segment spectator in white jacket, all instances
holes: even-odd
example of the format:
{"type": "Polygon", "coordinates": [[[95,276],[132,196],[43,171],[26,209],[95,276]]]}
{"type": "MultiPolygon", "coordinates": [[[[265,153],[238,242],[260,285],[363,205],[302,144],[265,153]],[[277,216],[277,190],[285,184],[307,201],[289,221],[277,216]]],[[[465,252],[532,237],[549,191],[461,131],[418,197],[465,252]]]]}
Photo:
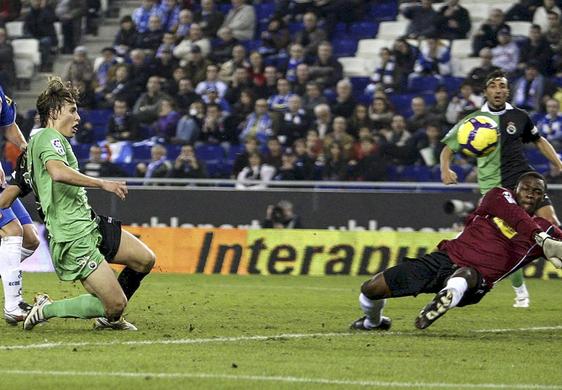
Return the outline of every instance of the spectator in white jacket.
{"type": "Polygon", "coordinates": [[[512,39],[511,32],[507,29],[500,29],[497,34],[498,44],[496,47],[492,48],[492,57],[493,55],[492,64],[495,66],[499,67],[507,73],[512,73],[517,69],[517,65],[519,61],[520,52],[518,47],[512,39]]]}
{"type": "Polygon", "coordinates": [[[248,164],[238,173],[236,187],[238,189],[262,189],[267,187],[267,183],[272,180],[276,170],[273,166],[263,163],[261,155],[257,152],[252,152],[248,158],[248,164]],[[258,183],[249,183],[248,180],[259,181],[258,183]]]}
{"type": "Polygon", "coordinates": [[[556,4],[555,0],[543,0],[543,6],[538,7],[535,11],[533,17],[533,23],[541,26],[541,31],[546,31],[548,28],[548,11],[553,11],[560,15],[562,11],[560,9],[556,4]]]}
{"type": "Polygon", "coordinates": [[[227,27],[231,29],[235,38],[241,41],[254,39],[256,20],[256,15],[253,6],[244,4],[244,0],[231,0],[232,8],[228,13],[221,27],[222,28],[227,27]]]}

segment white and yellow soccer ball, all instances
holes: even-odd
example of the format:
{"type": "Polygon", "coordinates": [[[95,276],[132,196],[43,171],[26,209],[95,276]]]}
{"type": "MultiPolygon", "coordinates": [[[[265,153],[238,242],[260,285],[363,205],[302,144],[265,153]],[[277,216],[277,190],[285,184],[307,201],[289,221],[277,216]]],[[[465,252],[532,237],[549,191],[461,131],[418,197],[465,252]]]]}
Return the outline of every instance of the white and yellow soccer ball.
{"type": "Polygon", "coordinates": [[[460,150],[466,155],[470,157],[481,157],[491,154],[496,148],[499,140],[498,133],[498,125],[494,119],[484,115],[480,115],[466,119],[460,126],[457,133],[458,142],[460,146],[460,150]]]}

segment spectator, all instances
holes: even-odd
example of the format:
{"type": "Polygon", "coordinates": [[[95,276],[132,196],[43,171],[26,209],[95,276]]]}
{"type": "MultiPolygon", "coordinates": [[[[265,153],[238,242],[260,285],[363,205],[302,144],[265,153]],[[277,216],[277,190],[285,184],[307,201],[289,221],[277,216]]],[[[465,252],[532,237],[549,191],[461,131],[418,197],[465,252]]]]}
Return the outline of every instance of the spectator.
{"type": "Polygon", "coordinates": [[[183,77],[178,82],[178,89],[176,94],[174,94],[175,98],[175,105],[178,111],[183,115],[187,114],[192,103],[200,99],[199,95],[194,91],[193,83],[190,79],[183,77]]]}
{"type": "Polygon", "coordinates": [[[447,109],[450,102],[448,90],[444,85],[437,87],[434,94],[435,99],[435,103],[429,108],[428,112],[433,121],[444,127],[448,127],[449,125],[446,118],[447,109]]]}
{"type": "Polygon", "coordinates": [[[230,28],[235,38],[242,41],[245,40],[250,40],[254,37],[256,21],[256,17],[254,9],[252,6],[244,4],[244,0],[231,0],[232,6],[231,10],[228,13],[221,27],[222,28],[230,28]]]}
{"type": "Polygon", "coordinates": [[[16,80],[16,74],[14,60],[14,51],[11,42],[7,41],[6,31],[4,28],[0,28],[0,83],[5,93],[11,95],[12,93],[12,89],[15,84],[16,80]]]}
{"type": "Polygon", "coordinates": [[[217,34],[218,31],[224,20],[223,14],[215,9],[215,4],[213,0],[201,0],[201,10],[196,13],[194,17],[194,21],[198,23],[201,27],[203,31],[204,36],[208,38],[214,38],[217,34]]]}
{"type": "Polygon", "coordinates": [[[83,46],[77,46],[74,50],[73,58],[70,62],[66,64],[62,77],[66,81],[70,81],[81,80],[88,84],[94,80],[94,73],[92,64],[88,56],[87,48],[83,46]]]}
{"type": "Polygon", "coordinates": [[[290,41],[290,37],[288,29],[283,19],[280,17],[274,15],[269,21],[266,31],[263,31],[260,36],[263,45],[259,49],[260,53],[266,57],[277,56],[280,52],[285,50],[290,41]]]}
{"type": "Polygon", "coordinates": [[[359,141],[361,154],[361,157],[350,162],[351,166],[351,174],[354,179],[361,181],[385,181],[387,177],[386,170],[386,163],[384,158],[373,138],[368,136],[362,137],[359,141]]]}
{"type": "Polygon", "coordinates": [[[407,123],[407,129],[411,134],[415,133],[419,129],[425,128],[429,122],[434,120],[433,116],[428,112],[425,101],[423,97],[417,96],[412,99],[411,104],[412,115],[408,118],[407,123]]]}
{"type": "Polygon", "coordinates": [[[275,111],[273,112],[283,113],[287,111],[289,98],[293,95],[290,91],[290,87],[289,82],[285,79],[278,79],[277,82],[277,93],[273,95],[268,99],[268,103],[270,110],[275,111]]]}
{"type": "Polygon", "coordinates": [[[204,57],[203,57],[201,49],[198,45],[193,45],[190,49],[190,51],[185,60],[180,61],[180,63],[185,69],[186,73],[185,77],[191,79],[194,85],[197,85],[205,80],[208,67],[212,65],[212,63],[204,57]]]}
{"type": "MultiPolygon", "coordinates": [[[[143,177],[147,179],[160,178],[165,178],[170,176],[172,172],[172,166],[171,162],[167,158],[167,152],[165,147],[159,144],[157,144],[151,147],[151,159],[148,165],[144,163],[137,164],[136,169],[136,177],[143,177]]],[[[146,183],[144,184],[150,185],[150,183],[146,183]]]]}
{"type": "Polygon", "coordinates": [[[556,4],[555,0],[543,0],[543,5],[537,8],[534,13],[533,18],[533,24],[539,25],[542,29],[546,29],[548,26],[548,20],[547,16],[549,11],[552,12],[556,12],[559,16],[562,11],[556,4]]]}
{"type": "Polygon", "coordinates": [[[320,137],[316,129],[311,129],[307,132],[306,141],[306,153],[315,164],[320,162],[324,157],[323,151],[324,153],[323,141],[320,137]]]}
{"type": "Polygon", "coordinates": [[[281,116],[277,126],[275,126],[276,122],[274,122],[274,131],[278,136],[282,144],[286,146],[291,146],[296,139],[304,137],[309,126],[309,120],[307,115],[301,104],[301,98],[297,95],[291,95],[288,100],[288,110],[281,116]]]}
{"type": "Polygon", "coordinates": [[[231,178],[236,178],[245,166],[249,165],[249,156],[253,153],[258,152],[258,142],[256,138],[252,136],[248,136],[243,140],[243,144],[244,148],[242,152],[237,154],[233,163],[233,166],[231,174],[231,178]]]}
{"type": "Polygon", "coordinates": [[[384,136],[387,143],[400,147],[405,146],[407,142],[411,137],[411,133],[408,131],[406,121],[402,115],[396,114],[392,118],[390,128],[381,130],[381,134],[384,136]]]}
{"type": "Polygon", "coordinates": [[[71,54],[76,46],[80,43],[81,39],[82,18],[86,12],[86,0],[60,0],[55,8],[55,12],[59,20],[61,21],[63,38],[63,46],[62,50],[63,54],[71,54]]]}
{"type": "Polygon", "coordinates": [[[296,180],[313,180],[314,176],[315,163],[315,159],[308,155],[306,143],[306,139],[299,139],[294,142],[293,146],[293,150],[295,155],[295,166],[296,170],[295,177],[296,180]]]}
{"type": "Polygon", "coordinates": [[[25,35],[39,40],[39,47],[41,54],[41,70],[47,72],[51,72],[52,70],[55,54],[58,47],[58,40],[54,24],[58,20],[52,7],[48,3],[41,0],[31,0],[29,11],[25,17],[23,29],[25,35]]]}
{"type": "Polygon", "coordinates": [[[243,91],[251,90],[253,86],[248,76],[248,72],[247,68],[243,67],[239,67],[235,70],[233,80],[229,85],[225,98],[230,105],[234,105],[235,103],[240,101],[240,98],[243,91]]]}
{"type": "Polygon", "coordinates": [[[296,157],[293,151],[289,147],[280,156],[281,160],[279,165],[276,169],[276,173],[272,180],[281,181],[292,181],[297,180],[298,171],[296,163],[296,157]]]}
{"type": "Polygon", "coordinates": [[[180,118],[176,130],[176,135],[171,141],[176,144],[193,144],[198,140],[205,115],[205,108],[203,102],[198,99],[191,104],[187,113],[180,118]]]}
{"type": "Polygon", "coordinates": [[[467,35],[471,28],[471,22],[469,13],[466,8],[463,7],[459,4],[461,0],[448,0],[446,4],[442,6],[438,12],[437,24],[439,27],[438,36],[443,39],[447,39],[451,40],[456,39],[463,39],[467,38],[467,35]]]}
{"type": "MultiPolygon", "coordinates": [[[[248,75],[247,69],[249,69],[250,65],[245,59],[246,55],[246,51],[243,45],[237,44],[232,48],[232,52],[231,59],[228,60],[221,65],[219,73],[219,78],[226,83],[232,82],[235,72],[239,69],[245,69],[245,80],[247,80],[250,84],[251,82],[248,75]]],[[[250,86],[246,86],[247,88],[251,88],[250,86]]]]}
{"type": "Polygon", "coordinates": [[[114,40],[113,44],[119,56],[124,57],[135,47],[137,40],[138,33],[135,25],[131,16],[127,15],[122,17],[120,21],[120,28],[117,33],[114,40]]]}
{"type": "Polygon", "coordinates": [[[524,21],[531,22],[534,13],[536,9],[540,4],[540,0],[519,0],[508,9],[505,16],[505,21],[524,21]]]}
{"type": "Polygon", "coordinates": [[[369,116],[373,124],[373,128],[376,130],[379,130],[383,128],[389,128],[394,114],[388,102],[385,98],[379,97],[375,97],[372,103],[369,107],[369,116]]]}
{"type": "Polygon", "coordinates": [[[531,25],[529,32],[529,36],[521,45],[520,55],[518,69],[523,70],[532,60],[539,66],[539,70],[543,75],[552,74],[552,59],[554,54],[548,42],[541,32],[541,27],[538,25],[531,25]]]}
{"type": "Polygon", "coordinates": [[[305,62],[305,58],[303,46],[298,43],[294,43],[290,45],[289,52],[289,57],[286,62],[286,63],[281,66],[281,71],[285,74],[285,78],[291,83],[295,83],[297,80],[297,67],[305,62]]]}
{"type": "Polygon", "coordinates": [[[491,49],[493,58],[492,59],[492,64],[500,68],[508,73],[513,73],[517,69],[517,65],[519,61],[519,49],[516,43],[512,39],[511,33],[509,29],[502,29],[498,31],[498,45],[491,49]]]}
{"type": "Polygon", "coordinates": [[[371,81],[365,90],[365,93],[370,95],[374,94],[375,90],[379,88],[383,90],[387,93],[393,92],[395,88],[397,67],[395,60],[389,48],[383,47],[379,53],[380,61],[371,77],[371,81]]]}
{"type": "Polygon", "coordinates": [[[250,78],[253,83],[255,87],[260,88],[264,86],[266,81],[265,79],[264,70],[265,68],[263,58],[257,51],[253,51],[249,57],[250,68],[249,70],[250,74],[250,78]]]}
{"type": "Polygon", "coordinates": [[[333,88],[339,80],[343,79],[343,70],[342,66],[332,54],[333,50],[331,43],[327,41],[323,41],[318,47],[316,58],[312,62],[309,69],[310,73],[310,79],[319,83],[325,88],[333,88]]]}
{"type": "Polygon", "coordinates": [[[296,80],[292,84],[292,92],[300,96],[304,96],[306,92],[306,87],[310,80],[310,76],[309,69],[308,65],[304,63],[297,65],[296,74],[296,80]]]}
{"type": "Polygon", "coordinates": [[[149,20],[150,16],[157,15],[159,14],[156,0],[142,0],[142,5],[134,10],[131,17],[136,27],[137,32],[142,33],[148,30],[149,26],[149,20]]]}
{"type": "Polygon", "coordinates": [[[394,56],[396,64],[396,81],[395,85],[400,89],[405,86],[408,75],[413,72],[414,67],[417,57],[417,50],[404,39],[397,39],[394,44],[392,52],[394,56]]]}
{"type": "Polygon", "coordinates": [[[352,93],[352,86],[351,82],[347,79],[343,79],[337,82],[336,89],[336,99],[331,105],[331,110],[334,116],[342,116],[347,119],[351,117],[355,109],[357,103],[352,93]]]}
{"type": "Polygon", "coordinates": [[[383,151],[386,159],[394,164],[401,165],[408,165],[412,164],[418,160],[419,154],[418,150],[416,148],[415,138],[407,131],[405,119],[400,115],[395,115],[391,123],[391,130],[383,129],[381,132],[384,136],[387,142],[384,146],[383,151]]]}
{"type": "Polygon", "coordinates": [[[371,119],[368,114],[368,108],[363,104],[357,104],[351,117],[348,121],[348,131],[350,135],[357,139],[359,135],[359,129],[364,128],[368,128],[370,132],[373,130],[373,123],[371,119]]]}
{"type": "Polygon", "coordinates": [[[95,78],[97,87],[96,88],[96,92],[101,92],[105,88],[108,81],[110,77],[110,73],[114,72],[116,65],[120,63],[119,59],[116,55],[116,50],[112,47],[106,47],[101,50],[101,61],[96,60],[97,65],[94,69],[95,78]]]}
{"type": "Polygon", "coordinates": [[[198,140],[199,141],[216,145],[221,144],[225,144],[231,140],[225,129],[220,109],[218,105],[211,103],[206,106],[205,116],[202,122],[201,131],[198,140]]]}
{"type": "Polygon", "coordinates": [[[86,0],[86,18],[85,33],[90,34],[94,36],[98,36],[99,21],[100,13],[102,5],[100,0],[86,0]]]}
{"type": "Polygon", "coordinates": [[[10,0],[12,1],[7,1],[2,4],[2,8],[0,14],[0,25],[3,26],[8,22],[10,22],[19,19],[21,12],[22,4],[21,0],[10,0]]]}
{"type": "Polygon", "coordinates": [[[149,50],[152,54],[152,56],[156,52],[162,41],[164,36],[164,31],[162,28],[160,17],[156,14],[150,16],[149,19],[148,28],[144,31],[139,33],[137,37],[137,41],[135,47],[140,49],[149,50]]]}
{"type": "Polygon", "coordinates": [[[329,154],[328,152],[332,143],[337,142],[341,146],[342,152],[346,159],[352,155],[352,151],[355,139],[347,131],[347,120],[343,117],[339,116],[334,118],[333,125],[333,130],[324,137],[324,149],[327,154],[329,154]]]}
{"type": "Polygon", "coordinates": [[[201,96],[203,102],[207,105],[211,104],[215,104],[218,106],[221,113],[221,117],[224,117],[230,114],[231,109],[229,104],[225,98],[221,98],[218,94],[218,92],[216,88],[210,85],[207,89],[205,94],[201,96]]]}
{"type": "Polygon", "coordinates": [[[269,181],[271,181],[275,173],[275,168],[262,162],[262,156],[257,152],[251,152],[248,158],[248,165],[246,166],[238,173],[236,187],[238,189],[252,189],[257,190],[266,188],[269,181]],[[248,180],[257,181],[257,183],[249,183],[248,180]]]}
{"type": "Polygon", "coordinates": [[[206,71],[206,79],[198,83],[195,90],[201,97],[209,88],[214,88],[218,93],[219,97],[223,98],[228,88],[225,83],[218,78],[218,67],[212,64],[207,66],[206,71]]]}
{"type": "Polygon", "coordinates": [[[318,27],[318,23],[317,16],[312,12],[307,12],[303,17],[303,24],[304,28],[302,30],[298,31],[294,39],[294,43],[299,43],[304,49],[305,56],[313,56],[317,53],[319,44],[326,40],[327,36],[324,30],[318,27]]]}
{"type": "Polygon", "coordinates": [[[418,152],[426,166],[433,167],[440,163],[440,154],[444,145],[441,141],[442,135],[440,126],[436,123],[428,123],[416,145],[418,152]]]}
{"type": "Polygon", "coordinates": [[[120,167],[102,158],[102,149],[96,145],[91,145],[89,153],[89,160],[82,164],[81,172],[89,176],[94,177],[126,177],[127,175],[120,167]]]}
{"type": "Polygon", "coordinates": [[[332,114],[330,108],[328,104],[320,104],[314,107],[314,111],[315,119],[313,123],[313,128],[316,132],[319,138],[323,140],[328,133],[332,132],[332,114]]]}
{"type": "MultiPolygon", "coordinates": [[[[188,37],[191,26],[193,24],[194,20],[191,10],[187,9],[182,9],[179,14],[179,18],[178,25],[174,33],[174,40],[176,44],[180,42],[187,37],[188,37]]],[[[203,31],[203,36],[207,37],[203,28],[199,23],[203,31]]]]}
{"type": "Polygon", "coordinates": [[[192,145],[182,145],[180,153],[176,159],[173,166],[172,177],[177,178],[201,179],[209,177],[204,163],[198,160],[195,153],[192,145]]]}
{"type": "Polygon", "coordinates": [[[248,116],[254,112],[255,105],[255,101],[253,92],[249,89],[245,89],[240,92],[239,100],[234,103],[232,107],[232,111],[230,115],[225,119],[225,125],[228,129],[228,130],[234,134],[240,134],[243,129],[245,125],[245,121],[248,116]]]}
{"type": "Polygon", "coordinates": [[[143,50],[139,49],[133,49],[130,53],[130,57],[129,76],[131,80],[136,86],[140,90],[144,90],[149,77],[152,73],[152,56],[147,56],[143,50]]]}
{"type": "Polygon", "coordinates": [[[161,28],[164,32],[173,32],[177,30],[179,23],[179,19],[180,11],[181,7],[177,4],[177,0],[162,0],[160,5],[158,7],[158,11],[157,11],[160,16],[161,28]]]}
{"type": "Polygon", "coordinates": [[[277,171],[281,166],[283,162],[282,160],[283,150],[281,143],[277,137],[272,136],[267,139],[267,149],[263,156],[264,163],[274,167],[277,171]]]}
{"type": "Polygon", "coordinates": [[[415,74],[411,76],[446,76],[451,74],[451,55],[450,48],[447,44],[440,40],[435,38],[428,38],[420,43],[420,48],[414,68],[415,74]]]}
{"type": "Polygon", "coordinates": [[[560,104],[558,100],[554,99],[548,99],[546,103],[546,115],[537,121],[537,126],[542,136],[546,138],[558,152],[562,147],[562,115],[560,112],[560,104]]]}
{"type": "Polygon", "coordinates": [[[323,181],[345,181],[348,177],[348,160],[345,156],[344,152],[340,143],[336,141],[337,142],[331,142],[327,149],[326,158],[322,170],[321,176],[323,181]]]}
{"type": "Polygon", "coordinates": [[[115,66],[115,71],[113,76],[109,78],[105,86],[98,94],[98,105],[105,108],[112,107],[116,100],[121,100],[126,101],[128,107],[132,107],[134,104],[138,94],[139,90],[132,80],[129,77],[129,67],[125,64],[119,64],[115,66]]]}
{"type": "Polygon", "coordinates": [[[431,0],[421,0],[421,4],[408,5],[402,9],[402,14],[411,21],[405,33],[408,38],[413,39],[425,38],[431,36],[435,36],[437,31],[436,28],[439,15],[433,8],[432,5],[431,0]]]}
{"type": "MultiPolygon", "coordinates": [[[[448,124],[452,125],[460,121],[463,117],[476,110],[483,104],[483,100],[481,96],[475,94],[472,84],[468,79],[461,84],[459,92],[456,96],[453,96],[449,104],[448,104],[446,116],[448,124]]],[[[490,49],[482,49],[486,51],[490,49]]]]}
{"type": "Polygon", "coordinates": [[[282,200],[277,203],[277,206],[269,205],[267,209],[266,218],[262,224],[262,228],[275,228],[298,229],[303,228],[300,217],[294,213],[293,204],[286,200],[282,200]]]}
{"type": "Polygon", "coordinates": [[[240,134],[239,139],[242,142],[250,137],[263,144],[265,144],[268,138],[273,135],[272,126],[272,119],[268,112],[268,105],[266,99],[258,99],[255,103],[255,111],[247,117],[246,122],[240,134]]]}
{"type": "MultiPolygon", "coordinates": [[[[163,86],[167,91],[176,81],[174,78],[174,74],[175,70],[179,68],[178,61],[173,57],[173,53],[171,49],[166,47],[161,50],[159,54],[154,61],[152,74],[160,77],[163,81],[163,86]]],[[[182,74],[180,77],[184,75],[182,74]]]]}
{"type": "Polygon", "coordinates": [[[311,81],[306,84],[306,91],[303,98],[302,103],[303,107],[309,115],[313,115],[315,107],[321,104],[327,105],[327,101],[326,97],[322,93],[320,87],[316,82],[311,81]]]}
{"type": "Polygon", "coordinates": [[[221,64],[231,59],[234,47],[240,44],[239,40],[238,40],[233,36],[232,31],[228,28],[223,28],[219,30],[218,35],[219,39],[213,40],[212,51],[209,56],[210,60],[218,64],[221,64]]]}
{"type": "Polygon", "coordinates": [[[189,54],[193,52],[193,45],[197,46],[201,51],[202,57],[207,57],[210,52],[211,48],[209,39],[205,38],[202,33],[201,27],[198,24],[194,23],[191,26],[188,36],[181,41],[173,50],[174,56],[180,60],[181,63],[189,61],[189,54]]]}
{"type": "Polygon", "coordinates": [[[511,31],[509,25],[505,23],[503,10],[496,8],[491,8],[488,19],[483,23],[482,23],[478,30],[474,33],[472,45],[473,49],[473,56],[477,56],[481,49],[486,47],[493,48],[498,45],[498,32],[501,30],[511,31]]]}
{"type": "Polygon", "coordinates": [[[113,106],[113,113],[109,119],[107,136],[106,137],[106,141],[110,143],[121,141],[134,141],[138,139],[138,124],[136,120],[129,110],[128,102],[125,100],[116,99],[113,106]]]}
{"type": "Polygon", "coordinates": [[[561,54],[562,50],[561,44],[562,36],[562,27],[560,21],[560,14],[550,10],[547,14],[547,27],[544,31],[544,35],[547,40],[550,44],[553,50],[559,55],[561,54]]]}
{"type": "Polygon", "coordinates": [[[143,124],[150,124],[158,119],[159,107],[160,104],[163,99],[167,99],[170,97],[161,91],[161,83],[160,78],[156,76],[149,77],[146,87],[146,92],[142,94],[137,100],[133,109],[133,113],[138,121],[143,124]]]}
{"type": "Polygon", "coordinates": [[[158,112],[158,118],[151,126],[150,131],[150,135],[158,140],[158,142],[167,143],[175,136],[177,125],[181,116],[175,109],[172,98],[162,98],[159,103],[158,112]]]}
{"type": "Polygon", "coordinates": [[[542,102],[545,89],[545,77],[539,73],[538,69],[539,65],[532,60],[524,71],[524,75],[516,80],[512,89],[513,103],[520,108],[532,112],[538,111],[542,102]]]}
{"type": "Polygon", "coordinates": [[[259,97],[263,98],[268,99],[273,95],[277,93],[277,81],[279,77],[277,70],[275,66],[269,65],[264,68],[263,76],[265,83],[260,87],[256,88],[256,92],[259,97]]]}
{"type": "Polygon", "coordinates": [[[93,85],[92,81],[87,82],[87,81],[80,79],[76,79],[74,80],[70,80],[73,86],[77,88],[79,92],[78,98],[79,106],[86,109],[96,109],[96,94],[93,85]]]}
{"type": "Polygon", "coordinates": [[[481,60],[481,64],[470,71],[466,79],[472,86],[475,93],[481,93],[484,88],[484,82],[488,74],[500,69],[500,68],[492,64],[493,57],[492,52],[490,48],[482,48],[480,51],[479,56],[481,60]]]}

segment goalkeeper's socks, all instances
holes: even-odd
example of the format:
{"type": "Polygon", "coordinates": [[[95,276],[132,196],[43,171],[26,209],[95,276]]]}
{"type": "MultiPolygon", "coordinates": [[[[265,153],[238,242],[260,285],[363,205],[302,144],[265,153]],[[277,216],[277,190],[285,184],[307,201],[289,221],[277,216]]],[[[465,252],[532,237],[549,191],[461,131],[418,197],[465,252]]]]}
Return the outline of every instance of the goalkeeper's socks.
{"type": "Polygon", "coordinates": [[[1,239],[0,254],[0,274],[2,281],[4,292],[4,307],[5,311],[11,312],[15,311],[22,300],[22,273],[20,269],[20,255],[23,239],[21,236],[7,236],[1,239]]]}
{"type": "Polygon", "coordinates": [[[359,297],[359,303],[361,308],[367,317],[364,321],[364,327],[368,329],[374,328],[380,325],[382,320],[382,314],[386,301],[385,299],[373,300],[361,293],[359,297]]]}
{"type": "Polygon", "coordinates": [[[142,280],[148,273],[139,272],[135,271],[128,267],[125,267],[121,272],[118,277],[118,281],[125,294],[128,300],[130,299],[139,287],[142,280]]]}
{"type": "Polygon", "coordinates": [[[452,292],[453,297],[451,303],[448,308],[456,307],[461,300],[468,287],[466,279],[462,277],[453,277],[448,280],[445,288],[440,291],[447,290],[452,292]]]}
{"type": "Polygon", "coordinates": [[[22,262],[29,257],[35,252],[35,250],[23,248],[23,246],[21,250],[20,261],[22,262]]]}
{"type": "Polygon", "coordinates": [[[90,294],[84,294],[74,298],[55,301],[43,307],[43,315],[45,319],[56,317],[61,318],[80,318],[85,319],[101,317],[105,316],[105,311],[102,302],[96,297],[90,294]]]}
{"type": "Polygon", "coordinates": [[[529,294],[525,284],[525,282],[518,287],[513,287],[517,297],[522,299],[526,299],[529,298],[529,294]]]}

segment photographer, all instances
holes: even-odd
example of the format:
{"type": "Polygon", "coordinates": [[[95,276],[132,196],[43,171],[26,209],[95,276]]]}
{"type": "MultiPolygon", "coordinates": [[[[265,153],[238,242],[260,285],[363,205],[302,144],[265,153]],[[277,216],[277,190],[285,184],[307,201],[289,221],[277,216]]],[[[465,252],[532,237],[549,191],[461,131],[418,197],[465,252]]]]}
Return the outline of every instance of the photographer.
{"type": "Polygon", "coordinates": [[[262,228],[291,229],[298,229],[303,228],[299,215],[294,214],[292,203],[286,200],[281,200],[275,205],[270,205],[267,207],[266,218],[262,224],[262,228]]]}
{"type": "Polygon", "coordinates": [[[196,156],[192,145],[185,145],[181,147],[181,152],[175,161],[172,174],[172,177],[177,178],[193,178],[197,179],[204,178],[208,177],[207,171],[205,166],[203,162],[199,161],[196,156]]]}

